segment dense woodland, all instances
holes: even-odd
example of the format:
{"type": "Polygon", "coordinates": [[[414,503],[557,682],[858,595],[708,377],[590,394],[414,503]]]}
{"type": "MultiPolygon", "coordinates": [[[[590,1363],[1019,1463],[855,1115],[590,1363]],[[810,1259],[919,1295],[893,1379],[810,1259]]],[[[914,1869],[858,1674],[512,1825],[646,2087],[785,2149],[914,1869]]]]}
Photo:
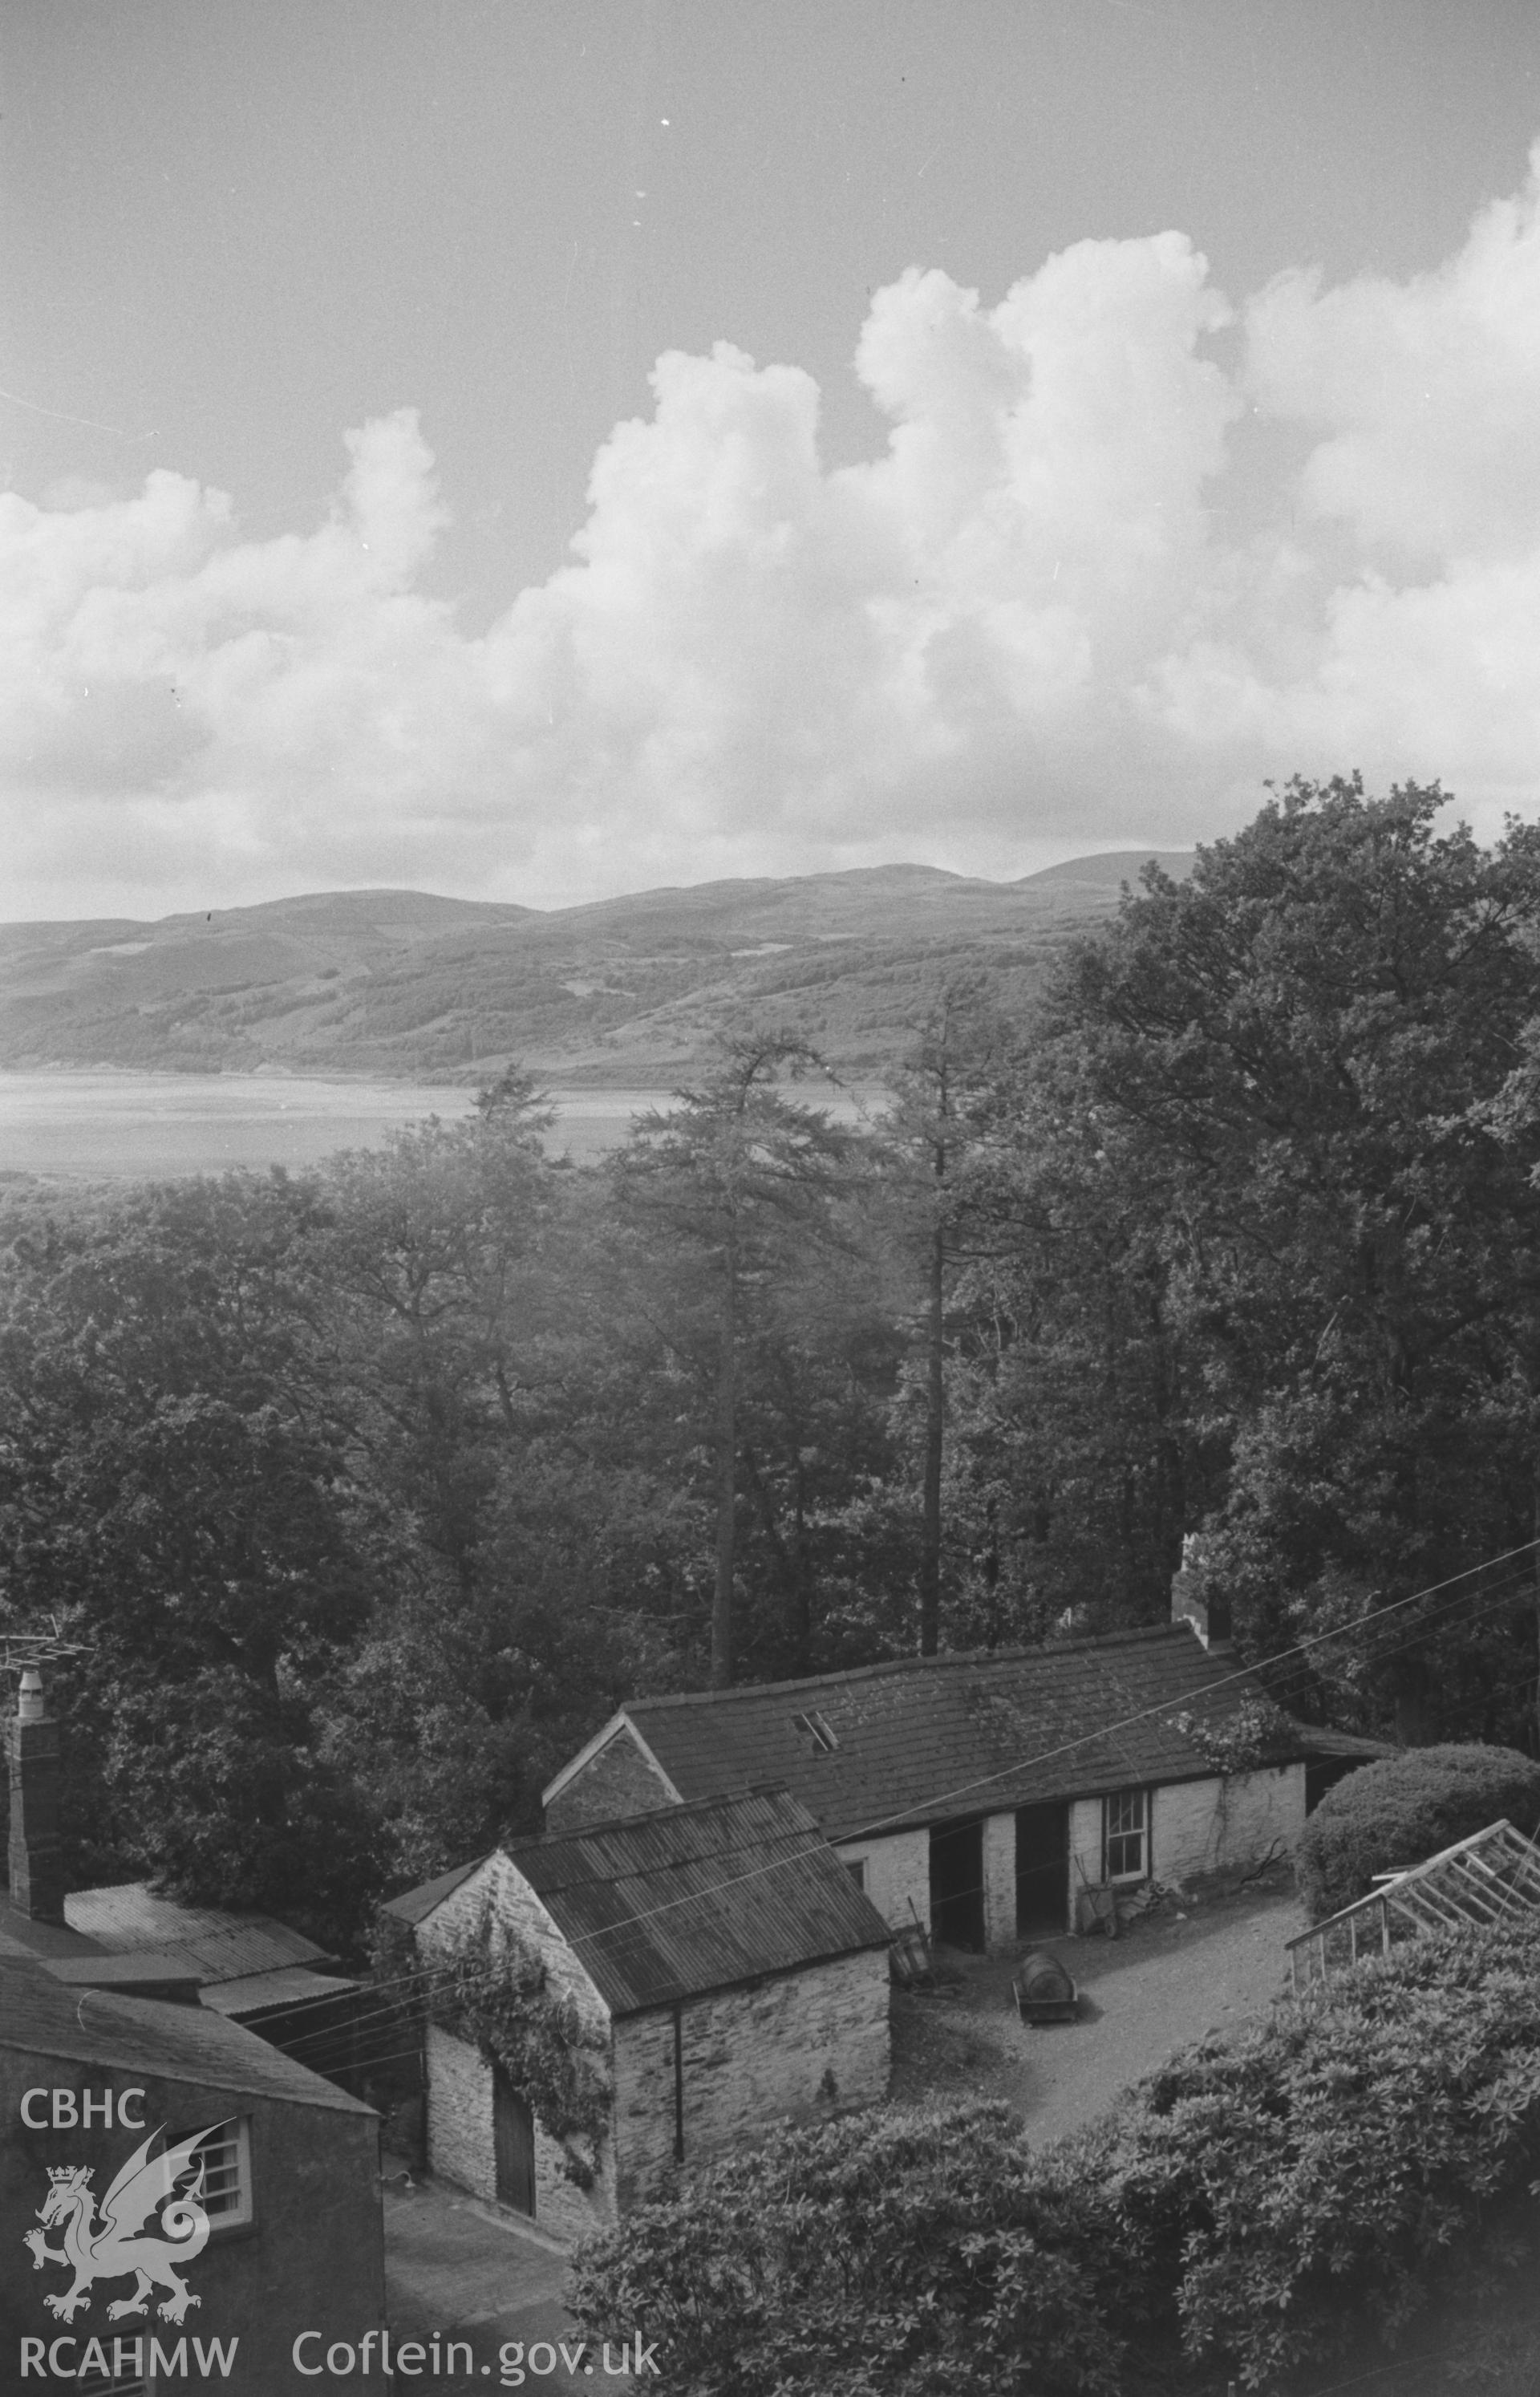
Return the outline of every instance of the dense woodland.
{"type": "Polygon", "coordinates": [[[152,1870],[177,1890],[358,1935],[373,1897],[537,1823],[542,1782],[627,1694],[831,1669],[910,1652],[1025,1642],[1162,1618],[1186,1533],[1191,1569],[1231,1600],[1239,1643],[1298,1713],[1404,1737],[1498,1739],[1535,1750],[1540,1418],[1540,828],[1515,824],[1492,850],[1440,824],[1436,787],[1374,798],[1345,781],[1290,786],[1179,885],[1153,868],[1111,925],[1073,948],[1029,1014],[1001,1011],[988,976],[917,989],[913,1039],[888,1113],[849,1131],[820,1110],[821,1061],[797,1034],[745,1021],[694,1085],[597,1169],[545,1161],[539,1091],[516,1070],[488,1088],[468,1122],[426,1125],[308,1175],[235,1176],[76,1195],[11,1185],[0,1227],[0,1627],[53,1617],[84,1650],[55,1681],[67,1728],[71,1873],[80,1882],[152,1870]]]}

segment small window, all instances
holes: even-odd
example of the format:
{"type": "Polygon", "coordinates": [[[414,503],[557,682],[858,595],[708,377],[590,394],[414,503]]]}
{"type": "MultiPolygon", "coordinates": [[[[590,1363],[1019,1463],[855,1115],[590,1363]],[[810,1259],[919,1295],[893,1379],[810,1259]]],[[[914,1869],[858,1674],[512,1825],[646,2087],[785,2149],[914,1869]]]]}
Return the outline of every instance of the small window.
{"type": "Polygon", "coordinates": [[[846,1871],[857,1889],[864,1893],[866,1885],[866,1860],[863,1858],[843,1860],[846,1871]]]}
{"type": "Polygon", "coordinates": [[[1144,1788],[1120,1791],[1105,1800],[1105,1880],[1111,1881],[1145,1878],[1146,1871],[1146,1801],[1144,1788]]]}
{"type": "MultiPolygon", "coordinates": [[[[199,2201],[209,2220],[211,2233],[248,2224],[253,2220],[252,2189],[249,2148],[249,2118],[242,2118],[214,2126],[196,2150],[203,2166],[203,2190],[199,2201]]],[[[170,2137],[167,2144],[189,2135],[184,2131],[170,2137]]]]}
{"type": "Polygon", "coordinates": [[[837,1737],[822,1714],[815,1710],[810,1710],[793,1716],[794,1726],[807,1737],[819,1753],[829,1753],[837,1750],[839,1745],[837,1737]]]}

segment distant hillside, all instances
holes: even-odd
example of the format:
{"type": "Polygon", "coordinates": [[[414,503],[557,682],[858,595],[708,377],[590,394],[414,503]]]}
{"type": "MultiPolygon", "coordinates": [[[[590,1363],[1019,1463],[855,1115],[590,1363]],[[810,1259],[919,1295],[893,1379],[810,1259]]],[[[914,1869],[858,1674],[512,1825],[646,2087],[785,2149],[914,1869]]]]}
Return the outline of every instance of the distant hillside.
{"type": "MultiPolygon", "coordinates": [[[[459,1081],[480,1079],[512,1055],[565,1082],[648,1087],[670,1083],[690,1068],[720,1024],[743,1016],[796,1026],[845,1074],[876,1075],[901,1051],[930,990],[960,972],[986,973],[1005,1004],[1029,997],[1063,944],[1109,914],[1151,851],[1130,851],[1073,861],[1012,883],[993,883],[914,865],[658,890],[553,912],[390,891],[322,893],[205,915],[0,926],[0,1065],[13,1068],[105,1065],[142,1070],[337,1073],[459,1081]]],[[[1159,852],[1167,871],[1185,875],[1191,856],[1159,852]]]]}

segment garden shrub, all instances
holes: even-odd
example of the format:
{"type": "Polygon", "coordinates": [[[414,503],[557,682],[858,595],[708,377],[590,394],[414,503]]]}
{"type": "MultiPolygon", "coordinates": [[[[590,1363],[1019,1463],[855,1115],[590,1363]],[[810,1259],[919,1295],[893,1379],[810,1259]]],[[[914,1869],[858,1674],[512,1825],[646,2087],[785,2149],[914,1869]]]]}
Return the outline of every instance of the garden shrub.
{"type": "Polygon", "coordinates": [[[1177,2299],[1188,2352],[1264,2389],[1291,2368],[1336,2360],[1366,2326],[1393,2352],[1433,2300],[1462,2285],[1498,2202],[1526,2193],[1540,2157],[1540,1927],[1528,1916],[1509,1926],[1423,1938],[1349,1971],[1263,2025],[1186,2053],[1142,2086],[1109,2164],[1127,2230],[1153,2251],[1182,2247],[1177,2299]]]}
{"type": "Polygon", "coordinates": [[[1041,2397],[1114,2397],[1123,2384],[1104,2243],[1112,2226],[1107,2202],[1094,2176],[1043,2191],[1009,2108],[984,2103],[938,2111],[879,2111],[781,2136],[762,2149],[720,2163],[581,2252],[569,2300],[583,2330],[602,2337],[642,2323],[676,2397],[768,2397],[784,2390],[817,2391],[819,2397],[866,2397],[866,2392],[1014,2387],[1025,2375],[1041,2397]]]}
{"type": "Polygon", "coordinates": [[[1411,1750],[1361,1767],[1329,1790],[1306,1825],[1295,1860],[1300,1890],[1310,1921],[1319,1922],[1369,1892],[1375,1873],[1415,1863],[1507,1816],[1527,1837],[1540,1825],[1540,1765],[1515,1749],[1474,1744],[1449,1744],[1411,1750]]]}
{"type": "Polygon", "coordinates": [[[681,2397],[930,2397],[944,2388],[1029,2389],[1050,2397],[1146,2397],[1158,2390],[1276,2387],[1281,2376],[1340,2364],[1366,2331],[1393,2354],[1429,2307],[1486,2272],[1520,2270],[1531,2241],[1540,2163],[1540,1924],[1528,1916],[1492,1930],[1411,1941],[1226,2040],[1211,2040],[1180,2055],[1090,2132],[1043,2150],[1031,2149],[1005,2108],[977,2105],[931,2114],[880,2112],[777,2138],[704,2173],[631,2217],[580,2256],[574,2308],[590,2337],[620,2337],[638,2323],[681,2397]],[[1531,2232],[1497,2256],[1490,2239],[1499,2212],[1531,2232]]]}

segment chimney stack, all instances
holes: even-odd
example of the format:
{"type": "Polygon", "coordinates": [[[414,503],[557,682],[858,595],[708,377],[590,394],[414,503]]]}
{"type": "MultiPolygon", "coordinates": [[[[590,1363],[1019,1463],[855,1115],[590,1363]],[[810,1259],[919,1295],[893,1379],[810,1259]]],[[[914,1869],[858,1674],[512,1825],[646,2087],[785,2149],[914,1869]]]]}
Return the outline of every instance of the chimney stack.
{"type": "Polygon", "coordinates": [[[1171,1586],[1171,1615],[1173,1623],[1189,1623],[1206,1651],[1218,1654],[1230,1654],[1234,1650],[1229,1600],[1215,1585],[1203,1564],[1201,1534],[1190,1533],[1184,1535],[1181,1566],[1171,1586]]]}
{"type": "Polygon", "coordinates": [[[34,1920],[60,1923],[64,1921],[62,1870],[59,1828],[60,1743],[58,1723],[47,1716],[41,1675],[33,1664],[22,1668],[16,1713],[4,1725],[9,1788],[9,1892],[13,1907],[34,1920]]]}

